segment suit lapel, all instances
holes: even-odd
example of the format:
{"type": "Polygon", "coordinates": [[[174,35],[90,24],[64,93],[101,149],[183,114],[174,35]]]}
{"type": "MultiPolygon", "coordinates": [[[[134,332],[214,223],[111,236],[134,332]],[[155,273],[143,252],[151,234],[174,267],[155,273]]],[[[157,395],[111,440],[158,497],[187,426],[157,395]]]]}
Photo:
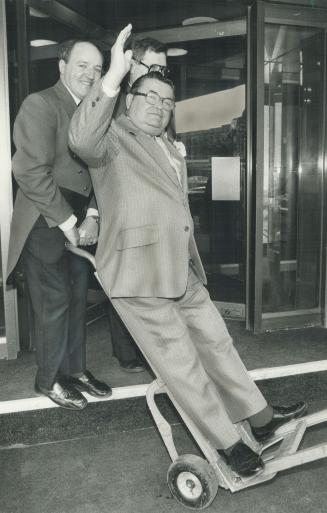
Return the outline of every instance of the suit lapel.
{"type": "Polygon", "coordinates": [[[62,104],[63,104],[66,111],[70,118],[71,117],[75,111],[77,107],[77,106],[74,99],[67,89],[62,83],[60,80],[55,84],[54,89],[62,104]]]}
{"type": "Polygon", "coordinates": [[[168,176],[178,188],[182,188],[179,181],[175,169],[171,165],[168,158],[165,154],[163,149],[159,146],[155,139],[146,135],[141,132],[138,133],[137,139],[150,156],[155,162],[168,176]]]}
{"type": "Polygon", "coordinates": [[[139,143],[147,154],[149,158],[156,168],[160,168],[161,171],[164,171],[171,181],[181,190],[181,187],[175,170],[171,166],[167,157],[164,153],[162,149],[154,139],[143,132],[134,125],[131,120],[124,115],[121,115],[117,121],[118,121],[120,125],[134,135],[139,143]]]}

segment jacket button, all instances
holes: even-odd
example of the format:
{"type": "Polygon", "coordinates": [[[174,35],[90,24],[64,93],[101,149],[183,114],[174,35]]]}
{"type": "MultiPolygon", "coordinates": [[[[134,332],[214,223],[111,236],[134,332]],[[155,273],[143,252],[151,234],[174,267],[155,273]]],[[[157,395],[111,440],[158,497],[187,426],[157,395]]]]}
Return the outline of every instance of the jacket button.
{"type": "Polygon", "coordinates": [[[96,104],[93,100],[92,105],[93,108],[94,106],[95,108],[96,104]]]}
{"type": "Polygon", "coordinates": [[[87,191],[89,187],[88,186],[84,186],[83,189],[85,191],[87,191]]]}
{"type": "Polygon", "coordinates": [[[184,229],[185,232],[188,232],[189,230],[189,226],[185,226],[184,229]]]}
{"type": "Polygon", "coordinates": [[[82,174],[82,170],[80,170],[82,169],[78,170],[78,174],[82,174]]]}

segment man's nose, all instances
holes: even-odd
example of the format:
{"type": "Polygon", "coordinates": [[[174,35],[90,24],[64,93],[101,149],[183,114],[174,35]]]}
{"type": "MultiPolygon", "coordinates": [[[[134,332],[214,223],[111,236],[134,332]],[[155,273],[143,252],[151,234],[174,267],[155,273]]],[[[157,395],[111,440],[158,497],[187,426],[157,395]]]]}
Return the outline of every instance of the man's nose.
{"type": "Polygon", "coordinates": [[[94,80],[95,76],[95,70],[92,68],[87,68],[86,73],[87,78],[91,80],[94,80]]]}
{"type": "Polygon", "coordinates": [[[162,111],[163,107],[163,99],[160,97],[159,96],[156,104],[156,107],[160,108],[162,111]]]}

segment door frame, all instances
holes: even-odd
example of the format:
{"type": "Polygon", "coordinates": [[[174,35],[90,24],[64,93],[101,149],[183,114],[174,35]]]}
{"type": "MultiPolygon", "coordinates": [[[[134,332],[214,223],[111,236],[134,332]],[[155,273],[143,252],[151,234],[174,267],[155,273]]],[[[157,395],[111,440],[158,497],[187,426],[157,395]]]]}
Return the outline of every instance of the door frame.
{"type": "MultiPolygon", "coordinates": [[[[326,45],[327,23],[327,9],[311,9],[303,6],[288,4],[283,5],[259,0],[248,9],[248,60],[247,94],[248,118],[247,122],[248,136],[247,222],[248,232],[246,283],[246,327],[255,333],[259,333],[265,330],[287,327],[297,327],[314,324],[327,326],[327,314],[326,309],[327,301],[326,254],[326,233],[322,232],[322,243],[323,253],[321,257],[321,303],[322,307],[320,313],[309,311],[300,315],[297,311],[292,315],[266,316],[263,320],[262,311],[263,257],[262,235],[263,223],[263,184],[264,152],[264,32],[266,23],[277,23],[285,25],[307,26],[325,29],[325,45],[324,80],[326,80],[326,70],[327,52],[326,45]]],[[[322,227],[326,224],[326,129],[326,89],[325,87],[323,105],[323,125],[325,129],[322,160],[324,191],[323,198],[322,227]]]]}
{"type": "Polygon", "coordinates": [[[8,68],[7,36],[6,27],[6,11],[5,0],[0,0],[0,68],[2,71],[0,78],[0,139],[1,143],[0,162],[1,176],[0,199],[0,225],[1,247],[1,255],[5,319],[5,336],[0,339],[0,358],[12,359],[17,357],[19,345],[18,320],[17,309],[17,297],[16,290],[6,286],[6,273],[10,231],[10,224],[13,207],[13,203],[11,165],[11,151],[9,101],[8,68]]]}

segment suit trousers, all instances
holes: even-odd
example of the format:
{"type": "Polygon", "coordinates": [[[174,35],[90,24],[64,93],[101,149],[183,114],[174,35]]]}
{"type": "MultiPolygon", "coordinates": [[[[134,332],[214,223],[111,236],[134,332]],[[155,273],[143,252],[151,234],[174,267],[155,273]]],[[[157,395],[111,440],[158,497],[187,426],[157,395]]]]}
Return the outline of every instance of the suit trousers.
{"type": "Polygon", "coordinates": [[[126,363],[136,359],[140,360],[143,359],[141,354],[137,346],[129,332],[124,324],[118,315],[116,311],[110,302],[108,302],[108,309],[110,328],[110,332],[111,340],[113,351],[113,356],[117,358],[121,363],[126,363]]]}
{"type": "Polygon", "coordinates": [[[33,308],[37,371],[36,380],[39,385],[47,389],[51,388],[59,371],[63,374],[72,374],[84,372],[86,367],[86,327],[85,322],[89,273],[89,265],[86,260],[70,253],[65,248],[65,236],[59,228],[48,228],[41,216],[31,231],[27,240],[22,254],[25,277],[33,308]]]}
{"type": "Polygon", "coordinates": [[[233,424],[259,412],[267,406],[266,401],[248,373],[237,352],[223,320],[215,306],[212,302],[207,291],[190,267],[186,293],[178,299],[133,297],[129,298],[112,298],[112,303],[146,357],[154,372],[163,380],[172,396],[216,449],[226,449],[238,441],[239,436],[233,424]]]}

